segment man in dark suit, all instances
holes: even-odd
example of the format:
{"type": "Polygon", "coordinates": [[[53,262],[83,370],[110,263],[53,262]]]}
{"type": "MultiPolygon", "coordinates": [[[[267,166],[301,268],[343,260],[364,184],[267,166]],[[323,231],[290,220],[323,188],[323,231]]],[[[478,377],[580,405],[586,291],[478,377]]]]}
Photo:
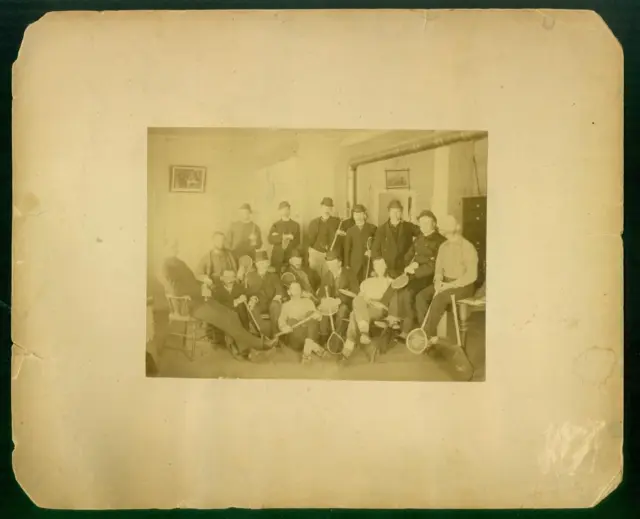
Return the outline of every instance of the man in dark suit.
{"type": "Polygon", "coordinates": [[[298,249],[291,250],[289,261],[289,265],[283,269],[283,273],[288,272],[292,273],[301,287],[303,292],[303,296],[307,297],[312,296],[318,287],[319,277],[317,273],[311,269],[303,266],[302,255],[298,249]]]}
{"type": "Polygon", "coordinates": [[[419,234],[419,229],[415,224],[408,222],[402,220],[402,213],[403,209],[401,203],[396,200],[392,200],[388,207],[389,215],[389,219],[377,229],[373,243],[372,253],[374,257],[380,257],[384,258],[388,268],[388,275],[393,278],[397,277],[403,273],[405,266],[405,256],[413,243],[413,239],[419,234]]]}
{"type": "Polygon", "coordinates": [[[247,203],[243,203],[239,210],[239,220],[232,223],[227,236],[228,244],[228,249],[231,250],[236,260],[242,256],[247,255],[253,259],[255,256],[255,250],[262,248],[262,237],[261,230],[253,220],[253,216],[251,206],[247,203]]]}
{"type": "Polygon", "coordinates": [[[282,201],[279,205],[280,220],[274,223],[271,228],[268,235],[268,241],[273,247],[271,255],[271,263],[277,274],[280,274],[283,266],[287,264],[292,250],[299,248],[301,244],[301,234],[300,225],[290,218],[290,204],[286,201],[282,201]]]}
{"type": "Polygon", "coordinates": [[[332,215],[334,205],[333,199],[329,197],[324,197],[321,202],[321,216],[315,218],[310,222],[308,230],[306,243],[308,251],[308,261],[309,267],[315,271],[320,276],[324,268],[326,254],[331,248],[332,243],[340,225],[340,219],[332,215]]]}
{"type": "Polygon", "coordinates": [[[359,283],[363,281],[367,275],[367,266],[370,265],[371,255],[371,250],[376,230],[376,226],[366,221],[367,217],[366,208],[360,204],[355,204],[353,211],[353,217],[355,224],[347,230],[344,245],[344,264],[356,277],[359,283]]]}
{"type": "Polygon", "coordinates": [[[236,311],[243,325],[246,329],[250,329],[249,322],[249,316],[245,305],[248,301],[245,289],[241,284],[237,282],[236,273],[231,270],[225,270],[222,274],[220,281],[215,287],[212,292],[212,297],[214,300],[230,309],[236,311]]]}
{"type": "Polygon", "coordinates": [[[281,311],[282,299],[284,293],[279,276],[273,272],[269,272],[269,259],[266,251],[256,251],[256,270],[249,273],[246,278],[247,288],[247,295],[249,298],[249,307],[255,319],[260,325],[262,335],[271,336],[278,332],[278,319],[281,311]],[[269,324],[262,320],[262,314],[269,314],[269,324]]]}
{"type": "MultiPolygon", "coordinates": [[[[326,257],[326,268],[321,277],[319,287],[316,293],[319,299],[327,298],[340,299],[340,303],[337,314],[333,317],[337,332],[342,335],[345,334],[351,309],[352,298],[341,293],[339,289],[345,289],[357,295],[360,285],[354,274],[347,268],[343,267],[341,257],[334,251],[329,251],[326,257]]],[[[326,338],[331,334],[331,325],[329,317],[323,317],[320,323],[320,335],[326,338]]]]}

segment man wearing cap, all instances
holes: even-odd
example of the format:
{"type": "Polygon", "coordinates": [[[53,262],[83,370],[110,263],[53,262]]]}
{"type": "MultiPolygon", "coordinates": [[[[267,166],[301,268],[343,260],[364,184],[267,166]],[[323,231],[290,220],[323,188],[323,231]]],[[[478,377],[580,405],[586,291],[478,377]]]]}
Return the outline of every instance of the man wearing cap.
{"type": "Polygon", "coordinates": [[[236,259],[246,255],[254,259],[256,250],[262,248],[262,238],[260,229],[253,220],[252,215],[252,210],[250,204],[244,203],[239,210],[239,220],[232,223],[228,235],[228,247],[233,253],[236,259]]]}
{"type": "Polygon", "coordinates": [[[292,282],[288,288],[289,300],[283,304],[278,323],[280,331],[287,334],[284,342],[292,349],[298,352],[302,351],[302,363],[310,362],[313,354],[323,357],[326,352],[318,343],[318,324],[322,317],[311,300],[302,296],[302,288],[298,282],[292,282]]]}
{"type": "Polygon", "coordinates": [[[370,271],[371,251],[376,230],[376,226],[366,221],[367,217],[366,208],[361,204],[355,204],[352,215],[355,224],[347,230],[344,245],[344,263],[353,273],[357,277],[358,282],[362,282],[367,276],[368,266],[370,271]]]}
{"type": "Polygon", "coordinates": [[[278,324],[278,320],[281,309],[283,293],[283,289],[278,275],[269,271],[269,259],[266,251],[260,250],[256,252],[256,270],[248,273],[246,281],[247,283],[247,294],[249,298],[249,307],[255,319],[261,325],[261,333],[270,337],[277,332],[278,324]],[[270,315],[268,324],[261,319],[264,314],[270,315]]]}
{"type": "Polygon", "coordinates": [[[437,342],[437,325],[451,302],[451,294],[455,295],[458,300],[473,296],[478,273],[478,255],[474,246],[462,236],[460,226],[453,216],[447,216],[440,224],[440,231],[447,240],[440,245],[435,263],[433,284],[420,291],[416,297],[416,304],[418,316],[422,321],[429,308],[429,313],[425,329],[431,345],[437,342]]]}
{"type": "Polygon", "coordinates": [[[224,234],[220,232],[215,232],[212,236],[212,246],[208,253],[204,255],[200,261],[196,270],[197,274],[204,283],[209,287],[211,287],[218,282],[223,271],[228,270],[237,271],[237,265],[235,259],[229,250],[225,248],[224,244],[225,240],[224,234]]]}
{"type": "Polygon", "coordinates": [[[340,219],[332,215],[334,203],[332,198],[326,197],[321,200],[321,215],[310,222],[307,235],[308,260],[310,268],[321,275],[325,264],[325,255],[331,247],[337,232],[345,232],[343,231],[338,231],[340,224],[340,219]]]}
{"type": "Polygon", "coordinates": [[[415,224],[403,220],[402,215],[403,209],[401,203],[397,200],[392,200],[388,207],[389,215],[389,219],[377,229],[373,243],[372,252],[374,256],[379,256],[384,258],[386,262],[389,276],[394,278],[402,274],[405,266],[404,261],[405,256],[413,243],[413,239],[419,234],[419,229],[415,224]]]}
{"type": "Polygon", "coordinates": [[[404,272],[410,276],[409,284],[403,289],[399,295],[402,307],[401,313],[405,318],[403,326],[403,335],[407,334],[414,328],[415,320],[415,298],[418,293],[432,284],[434,275],[436,258],[440,247],[446,240],[437,230],[437,220],[434,214],[428,210],[423,210],[418,217],[420,234],[414,241],[412,245],[405,255],[405,267],[404,272]]]}
{"type": "Polygon", "coordinates": [[[241,357],[252,359],[260,355],[259,351],[270,350],[273,345],[272,341],[262,340],[248,332],[242,325],[237,313],[213,299],[206,303],[201,293],[201,285],[189,267],[179,257],[179,245],[176,240],[166,245],[165,256],[158,276],[164,287],[167,294],[178,297],[188,297],[189,312],[191,316],[219,329],[232,338],[236,349],[234,354],[241,357]]]}
{"type": "Polygon", "coordinates": [[[301,252],[297,249],[293,249],[290,254],[289,263],[284,269],[283,273],[287,272],[291,273],[295,276],[296,280],[301,286],[305,296],[313,295],[318,285],[318,276],[315,271],[308,269],[303,266],[303,260],[301,252]]]}
{"type": "MultiPolygon", "coordinates": [[[[337,332],[342,336],[346,330],[346,320],[348,319],[351,308],[352,298],[340,292],[340,290],[346,290],[353,293],[357,293],[359,289],[359,284],[357,279],[353,273],[348,269],[343,267],[341,258],[336,251],[328,251],[326,258],[326,268],[321,276],[319,288],[316,293],[321,302],[323,298],[335,299],[339,299],[340,303],[337,314],[333,317],[337,332]]],[[[325,316],[320,323],[320,335],[327,338],[331,332],[331,322],[329,318],[325,316]]]]}
{"type": "Polygon", "coordinates": [[[300,225],[290,218],[290,205],[288,201],[284,201],[279,204],[280,219],[271,226],[268,237],[268,241],[273,247],[271,255],[271,264],[279,275],[283,266],[287,264],[292,250],[301,246],[301,236],[300,225]]]}

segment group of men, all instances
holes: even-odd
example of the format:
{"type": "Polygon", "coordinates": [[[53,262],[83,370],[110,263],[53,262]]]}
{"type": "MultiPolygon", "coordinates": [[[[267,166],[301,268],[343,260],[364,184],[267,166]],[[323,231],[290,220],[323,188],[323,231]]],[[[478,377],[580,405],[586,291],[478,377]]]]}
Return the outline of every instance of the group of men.
{"type": "Polygon", "coordinates": [[[426,209],[419,214],[417,225],[402,219],[403,209],[400,201],[392,201],[388,207],[389,219],[378,227],[368,222],[366,207],[356,204],[349,219],[333,217],[333,199],[326,197],[321,200],[320,216],[311,221],[304,240],[298,223],[290,219],[290,203],[282,202],[279,207],[280,219],[271,226],[267,238],[272,247],[271,258],[263,248],[261,229],[253,220],[251,208],[247,203],[240,207],[241,218],[233,223],[228,234],[214,233],[211,248],[202,259],[194,274],[179,257],[175,242],[164,263],[162,274],[168,293],[189,297],[193,316],[209,323],[208,333],[213,342],[224,342],[235,357],[254,359],[274,350],[276,345],[283,344],[302,353],[302,361],[307,362],[315,355],[326,356],[325,342],[333,330],[343,338],[342,358],[349,358],[359,344],[369,344],[372,326],[395,329],[401,339],[423,322],[430,344],[437,342],[437,326],[449,303],[452,293],[460,299],[474,295],[478,269],[478,255],[472,244],[461,236],[459,223],[449,215],[439,225],[434,214],[426,209]],[[409,281],[399,288],[392,281],[403,275],[409,281]],[[251,257],[250,268],[245,267],[241,257],[251,257]],[[320,310],[327,307],[335,309],[330,316],[320,310]],[[202,285],[209,297],[202,296],[202,285]]]}

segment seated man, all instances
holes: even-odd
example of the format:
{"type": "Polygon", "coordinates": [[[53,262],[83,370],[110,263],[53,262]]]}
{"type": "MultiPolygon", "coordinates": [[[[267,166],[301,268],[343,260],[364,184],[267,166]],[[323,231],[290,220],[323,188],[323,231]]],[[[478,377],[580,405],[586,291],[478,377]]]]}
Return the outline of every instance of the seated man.
{"type": "MultiPolygon", "coordinates": [[[[347,326],[347,321],[351,310],[352,298],[343,294],[338,290],[343,289],[356,293],[358,292],[358,283],[356,277],[351,270],[343,267],[341,257],[334,251],[329,251],[326,256],[326,268],[321,276],[320,285],[317,291],[317,295],[320,300],[326,298],[339,299],[340,303],[337,314],[333,316],[335,326],[338,333],[344,336],[347,326]]],[[[320,335],[325,338],[329,336],[332,331],[329,317],[324,316],[320,323],[320,335]]]]}
{"type": "Polygon", "coordinates": [[[366,345],[371,342],[369,334],[370,322],[384,320],[395,324],[397,320],[397,293],[391,286],[392,279],[387,275],[386,261],[381,257],[377,257],[373,262],[373,276],[363,281],[360,286],[360,291],[353,301],[353,310],[350,316],[347,332],[347,336],[342,354],[346,359],[353,353],[359,334],[359,342],[366,345]]]}
{"type": "Polygon", "coordinates": [[[423,210],[418,217],[418,221],[420,229],[420,234],[415,240],[405,256],[406,267],[403,271],[411,277],[408,285],[399,295],[401,308],[401,313],[404,318],[401,337],[405,337],[415,326],[415,300],[418,293],[433,284],[433,279],[436,259],[439,248],[446,239],[438,232],[436,216],[430,210],[423,210]]]}
{"type": "Polygon", "coordinates": [[[271,336],[278,332],[278,320],[281,310],[283,293],[283,289],[278,275],[269,271],[270,263],[266,251],[256,251],[256,271],[252,271],[247,274],[247,294],[249,298],[249,307],[255,319],[261,326],[261,334],[271,336]],[[261,319],[262,314],[269,314],[269,323],[265,322],[261,319]]]}
{"type": "Polygon", "coordinates": [[[318,285],[317,278],[315,271],[304,267],[303,262],[302,255],[298,249],[295,249],[291,251],[289,259],[289,265],[282,271],[292,273],[301,287],[304,297],[311,297],[314,293],[318,285]]]}
{"type": "Polygon", "coordinates": [[[428,309],[429,313],[425,327],[430,346],[438,342],[437,327],[440,320],[451,302],[451,294],[455,295],[458,300],[473,296],[478,272],[478,255],[474,246],[462,236],[460,227],[454,216],[447,216],[440,226],[440,230],[447,241],[440,246],[435,264],[434,283],[417,294],[416,305],[419,319],[423,321],[428,309]]]}
{"type": "Polygon", "coordinates": [[[287,334],[286,344],[295,351],[302,351],[302,362],[305,363],[310,360],[313,353],[323,357],[326,352],[318,343],[318,324],[322,316],[316,309],[315,305],[310,299],[302,297],[302,288],[298,282],[292,282],[288,290],[290,299],[283,304],[278,323],[281,331],[287,334]],[[294,325],[310,317],[304,324],[294,325]]]}
{"type": "Polygon", "coordinates": [[[169,247],[159,275],[167,294],[177,296],[186,296],[190,298],[189,305],[192,316],[221,330],[233,339],[236,346],[236,356],[252,360],[260,356],[261,351],[273,349],[274,341],[264,341],[248,332],[243,326],[236,312],[214,300],[205,302],[201,294],[201,285],[189,267],[178,257],[179,251],[179,246],[177,242],[172,242],[169,247]]]}
{"type": "Polygon", "coordinates": [[[232,270],[225,270],[220,277],[220,282],[216,284],[212,292],[212,298],[219,303],[236,312],[245,328],[250,330],[250,323],[246,304],[248,301],[244,288],[237,280],[236,273],[232,270]]]}
{"type": "Polygon", "coordinates": [[[218,281],[225,270],[237,271],[237,265],[235,259],[230,251],[225,248],[225,237],[223,233],[219,232],[215,232],[212,236],[212,247],[199,262],[197,270],[197,275],[207,286],[212,287],[218,281]]]}

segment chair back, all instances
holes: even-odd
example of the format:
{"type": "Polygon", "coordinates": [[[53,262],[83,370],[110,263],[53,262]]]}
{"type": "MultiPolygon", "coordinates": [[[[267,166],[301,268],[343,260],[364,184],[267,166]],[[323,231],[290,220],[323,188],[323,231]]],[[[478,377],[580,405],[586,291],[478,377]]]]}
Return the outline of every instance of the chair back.
{"type": "Polygon", "coordinates": [[[190,310],[189,306],[190,298],[189,296],[176,296],[167,294],[166,296],[169,303],[170,310],[170,314],[177,317],[186,318],[190,317],[190,310]]]}

